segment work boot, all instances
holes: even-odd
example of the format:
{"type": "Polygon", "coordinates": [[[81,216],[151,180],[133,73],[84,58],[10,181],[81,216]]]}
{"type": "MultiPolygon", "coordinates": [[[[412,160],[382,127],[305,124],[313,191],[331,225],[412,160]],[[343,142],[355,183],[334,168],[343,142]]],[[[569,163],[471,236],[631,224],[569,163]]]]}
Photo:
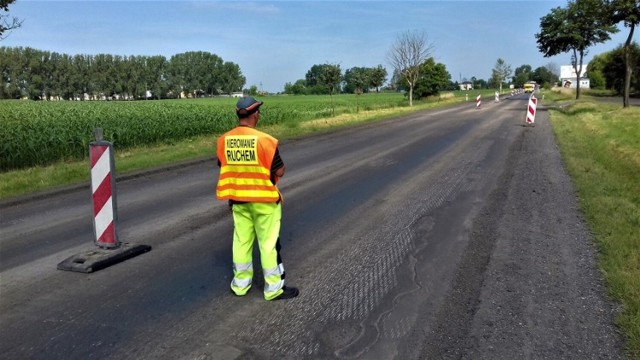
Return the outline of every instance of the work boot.
{"type": "Polygon", "coordinates": [[[298,288],[285,286],[282,288],[283,292],[280,295],[273,299],[271,300],[282,300],[294,298],[298,296],[299,292],[298,288]]]}
{"type": "Polygon", "coordinates": [[[244,294],[240,294],[242,295],[237,294],[233,289],[229,289],[231,293],[232,294],[237,297],[243,297],[247,295],[246,293],[244,294]]]}

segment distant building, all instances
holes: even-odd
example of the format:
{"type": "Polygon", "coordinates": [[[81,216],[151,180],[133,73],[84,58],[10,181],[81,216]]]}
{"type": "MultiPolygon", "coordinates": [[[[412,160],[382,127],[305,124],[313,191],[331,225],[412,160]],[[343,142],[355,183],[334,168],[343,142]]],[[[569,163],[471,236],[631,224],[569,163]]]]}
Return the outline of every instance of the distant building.
{"type": "MultiPolygon", "coordinates": [[[[572,88],[576,88],[577,82],[577,75],[572,65],[566,65],[560,67],[560,82],[562,87],[572,88]]],[[[580,80],[580,88],[586,89],[590,88],[590,81],[588,77],[587,69],[587,65],[583,65],[582,70],[582,74],[580,80]]]]}
{"type": "Polygon", "coordinates": [[[470,82],[466,81],[459,84],[460,90],[473,90],[473,84],[470,82]]]}

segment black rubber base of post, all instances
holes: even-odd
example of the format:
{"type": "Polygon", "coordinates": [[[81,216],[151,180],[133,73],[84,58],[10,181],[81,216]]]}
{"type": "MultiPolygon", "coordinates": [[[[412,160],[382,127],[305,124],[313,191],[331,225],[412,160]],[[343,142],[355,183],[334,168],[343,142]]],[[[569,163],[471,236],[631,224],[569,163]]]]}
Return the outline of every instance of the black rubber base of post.
{"type": "Polygon", "coordinates": [[[138,245],[122,244],[119,248],[113,249],[104,249],[100,248],[83,252],[72,256],[63,261],[57,265],[57,269],[62,270],[86,273],[90,273],[100,270],[128,259],[147,252],[151,250],[151,246],[145,245],[138,245]]]}

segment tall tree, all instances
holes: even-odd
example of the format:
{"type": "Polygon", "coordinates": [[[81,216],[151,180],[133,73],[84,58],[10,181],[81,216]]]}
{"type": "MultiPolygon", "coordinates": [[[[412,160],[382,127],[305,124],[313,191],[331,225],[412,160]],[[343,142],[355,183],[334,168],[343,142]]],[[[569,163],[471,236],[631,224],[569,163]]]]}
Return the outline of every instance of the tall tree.
{"type": "Polygon", "coordinates": [[[403,82],[403,77],[401,73],[401,72],[394,68],[393,72],[392,77],[389,83],[388,88],[395,91],[401,91],[405,89],[405,85],[403,82]]]}
{"type": "Polygon", "coordinates": [[[424,61],[421,67],[420,77],[416,83],[414,91],[416,98],[418,98],[436,95],[442,90],[446,89],[449,84],[451,77],[450,73],[446,70],[446,66],[441,63],[436,63],[434,58],[431,57],[424,61]]]}
{"type": "Polygon", "coordinates": [[[9,10],[9,5],[15,2],[15,0],[0,0],[0,40],[5,39],[3,38],[7,37],[2,35],[6,32],[20,27],[23,22],[16,17],[10,18],[8,14],[9,10]]]}
{"type": "Polygon", "coordinates": [[[513,78],[512,80],[513,84],[517,87],[521,87],[526,83],[531,80],[532,74],[532,69],[530,65],[526,64],[515,69],[513,78]]]}
{"type": "Polygon", "coordinates": [[[305,86],[308,87],[314,87],[318,85],[320,76],[324,70],[325,64],[315,64],[308,70],[305,76],[305,86]]]}
{"type": "Polygon", "coordinates": [[[370,73],[370,69],[362,67],[355,67],[346,70],[344,76],[344,86],[343,91],[346,93],[360,93],[365,92],[366,88],[370,82],[369,79],[370,73]]]}
{"type": "Polygon", "coordinates": [[[305,94],[306,90],[306,80],[304,79],[299,79],[293,84],[289,82],[288,81],[285,85],[284,91],[286,94],[295,95],[301,95],[305,94]]]}
{"type": "Polygon", "coordinates": [[[395,70],[402,75],[402,77],[406,82],[409,88],[409,105],[413,106],[413,93],[414,87],[420,75],[421,65],[424,61],[430,57],[433,50],[433,45],[427,41],[425,33],[407,31],[398,35],[387,56],[389,62],[395,70]]]}
{"type": "Polygon", "coordinates": [[[631,43],[636,25],[640,24],[640,0],[611,0],[611,4],[610,4],[613,15],[612,19],[614,23],[624,22],[625,27],[630,27],[630,30],[624,45],[624,53],[625,69],[623,101],[623,107],[629,107],[629,97],[632,71],[632,60],[630,59],[631,43]]]}
{"type": "MultiPolygon", "coordinates": [[[[229,95],[234,92],[240,91],[243,87],[245,85],[246,79],[242,74],[239,65],[231,62],[225,62],[223,65],[221,75],[220,82],[220,88],[222,92],[229,95]]],[[[256,90],[257,93],[257,87],[256,90]]]]}
{"type": "Polygon", "coordinates": [[[329,94],[331,95],[338,91],[342,80],[342,75],[341,70],[339,64],[326,64],[323,71],[320,75],[318,83],[319,85],[324,86],[329,90],[329,94]]]}
{"type": "Polygon", "coordinates": [[[549,80],[549,81],[552,85],[559,82],[560,74],[560,66],[553,62],[550,62],[545,65],[545,67],[552,76],[549,80]]]}
{"type": "Polygon", "coordinates": [[[535,81],[541,86],[550,87],[554,85],[557,80],[559,76],[558,71],[553,69],[551,65],[543,66],[537,68],[532,72],[531,76],[531,80],[535,81]]]}
{"type": "Polygon", "coordinates": [[[341,70],[339,64],[325,64],[324,70],[321,73],[318,79],[318,85],[329,89],[329,94],[331,98],[332,110],[332,114],[335,115],[335,108],[332,95],[339,90],[340,84],[342,81],[342,75],[341,70]]]}
{"type": "Polygon", "coordinates": [[[307,94],[332,94],[339,89],[340,82],[342,81],[340,67],[339,65],[326,63],[327,64],[317,64],[312,66],[305,76],[305,86],[307,90],[307,94]]]}
{"type": "MultiPolygon", "coordinates": [[[[218,82],[223,71],[224,64],[221,58],[214,54],[201,51],[177,54],[171,57],[169,68],[175,91],[190,94],[195,97],[202,92],[213,94],[217,93],[217,89],[222,85],[218,82]]],[[[234,70],[232,66],[228,66],[228,69],[234,70]]],[[[240,89],[244,84],[243,80],[240,89]]],[[[231,84],[233,89],[235,84],[231,84]]],[[[225,85],[229,85],[228,81],[225,85]]],[[[226,80],[232,80],[231,78],[226,80]]]]}
{"type": "Polygon", "coordinates": [[[582,73],[584,56],[588,48],[598,43],[604,42],[610,39],[610,34],[619,31],[613,24],[608,12],[601,9],[607,9],[607,0],[570,0],[566,8],[556,7],[548,14],[541,18],[540,27],[541,31],[535,35],[537,40],[538,48],[546,58],[568,52],[572,53],[572,65],[577,75],[576,94],[576,99],[580,98],[580,80],[582,73]]]}
{"type": "MultiPolygon", "coordinates": [[[[600,70],[608,89],[612,89],[621,95],[624,93],[626,85],[625,82],[625,77],[628,60],[633,69],[640,69],[640,47],[637,42],[633,42],[629,49],[625,49],[624,44],[609,52],[605,53],[591,61],[591,63],[595,63],[596,70],[600,70]],[[602,60],[599,64],[595,59],[600,59],[602,60]],[[624,59],[628,56],[629,59],[624,59]]],[[[630,89],[640,90],[640,73],[636,73],[630,80],[630,89]]],[[[590,78],[592,70],[589,66],[590,78]]]]}
{"type": "MultiPolygon", "coordinates": [[[[151,91],[151,96],[155,98],[161,98],[165,97],[168,90],[166,83],[166,75],[168,63],[165,57],[157,55],[159,56],[152,56],[146,59],[144,76],[145,86],[145,90],[151,91]]],[[[147,98],[147,94],[145,92],[145,98],[147,98]]]]}
{"type": "Polygon", "coordinates": [[[22,62],[22,68],[20,80],[24,87],[24,91],[23,95],[31,99],[39,99],[43,91],[42,64],[41,57],[43,52],[30,48],[25,48],[23,53],[22,62]]]}
{"type": "Polygon", "coordinates": [[[369,80],[369,85],[376,89],[376,93],[378,93],[380,88],[387,80],[387,70],[381,65],[379,65],[375,68],[371,69],[369,80]]]}
{"type": "Polygon", "coordinates": [[[370,89],[375,88],[378,93],[380,87],[386,82],[387,70],[382,65],[378,65],[376,68],[354,67],[345,71],[343,93],[353,93],[357,90],[364,93],[369,92],[370,89]]]}
{"type": "Polygon", "coordinates": [[[372,69],[360,67],[355,67],[346,70],[344,76],[344,84],[343,91],[346,93],[352,93],[356,94],[356,112],[359,112],[359,98],[362,93],[365,92],[367,87],[370,82],[369,78],[372,69]]]}
{"type": "Polygon", "coordinates": [[[595,89],[606,89],[606,81],[603,72],[604,67],[608,63],[610,56],[610,52],[595,55],[592,59],[588,64],[588,74],[590,81],[590,88],[595,89]]]}
{"type": "Polygon", "coordinates": [[[494,83],[499,86],[500,93],[502,93],[502,86],[504,81],[510,76],[512,71],[511,66],[507,64],[502,58],[499,58],[496,63],[496,64],[492,70],[492,79],[494,83]]]}

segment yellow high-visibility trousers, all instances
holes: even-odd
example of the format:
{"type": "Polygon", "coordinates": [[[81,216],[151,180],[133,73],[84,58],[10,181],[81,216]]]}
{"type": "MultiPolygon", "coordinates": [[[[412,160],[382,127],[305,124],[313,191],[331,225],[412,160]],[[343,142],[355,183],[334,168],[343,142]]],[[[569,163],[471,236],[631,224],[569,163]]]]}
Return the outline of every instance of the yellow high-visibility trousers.
{"type": "Polygon", "coordinates": [[[234,222],[233,248],[233,265],[234,277],[231,283],[231,289],[237,296],[243,296],[250,290],[253,276],[252,253],[254,243],[257,237],[260,252],[261,264],[264,276],[264,298],[269,301],[283,293],[284,279],[284,268],[279,253],[279,236],[281,220],[281,203],[261,203],[253,202],[232,205],[232,210],[234,222]]]}

